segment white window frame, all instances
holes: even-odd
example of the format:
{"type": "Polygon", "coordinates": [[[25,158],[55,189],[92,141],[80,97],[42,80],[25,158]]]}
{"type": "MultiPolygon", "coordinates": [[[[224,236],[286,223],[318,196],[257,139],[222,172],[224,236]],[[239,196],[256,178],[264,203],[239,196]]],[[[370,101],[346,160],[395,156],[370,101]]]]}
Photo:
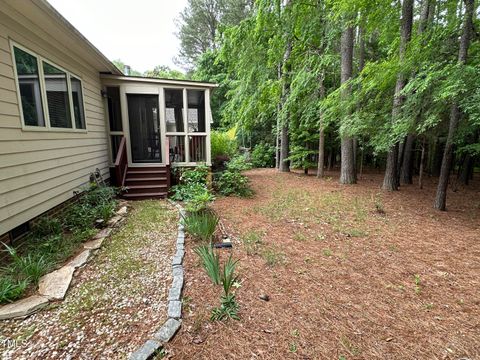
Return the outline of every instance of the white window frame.
{"type": "Polygon", "coordinates": [[[84,93],[84,82],[81,76],[69,71],[50,60],[11,40],[10,41],[10,47],[17,93],[19,111],[22,125],[22,131],[59,132],[88,133],[84,93]],[[37,61],[38,75],[39,79],[41,99],[45,124],[44,126],[36,126],[26,125],[24,119],[20,87],[14,50],[15,47],[35,57],[37,61]],[[72,128],[51,127],[48,109],[48,105],[45,78],[43,68],[43,64],[44,62],[49,64],[66,73],[67,88],[69,103],[72,128]],[[71,75],[81,82],[81,99],[83,107],[83,116],[86,129],[76,128],[75,117],[71,81],[71,75]]]}

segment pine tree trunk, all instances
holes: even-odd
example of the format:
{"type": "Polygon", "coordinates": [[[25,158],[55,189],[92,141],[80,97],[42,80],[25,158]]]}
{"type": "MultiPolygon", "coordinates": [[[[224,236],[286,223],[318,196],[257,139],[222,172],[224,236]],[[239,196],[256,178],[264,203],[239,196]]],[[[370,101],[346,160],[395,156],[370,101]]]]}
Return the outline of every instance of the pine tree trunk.
{"type": "Polygon", "coordinates": [[[412,175],[413,167],[413,146],[415,141],[415,137],[413,134],[409,134],[406,139],[405,144],[403,160],[401,171],[401,182],[405,184],[413,184],[413,173],[412,175]]]}
{"type": "MultiPolygon", "coordinates": [[[[461,114],[458,103],[451,104],[449,128],[446,145],[443,156],[439,180],[436,196],[434,204],[434,208],[442,211],[446,211],[446,200],[449,177],[453,162],[454,140],[461,114]]],[[[463,65],[466,63],[471,34],[473,26],[474,0],[465,0],[465,11],[462,34],[460,41],[458,60],[459,65],[463,65]]]]}
{"type": "MultiPolygon", "coordinates": [[[[280,149],[279,170],[282,172],[289,172],[290,170],[289,162],[287,159],[289,156],[289,115],[283,117],[283,123],[281,128],[280,149]]],[[[290,87],[290,71],[289,60],[292,48],[292,44],[289,40],[284,54],[283,63],[284,71],[282,71],[282,81],[283,83],[282,92],[281,107],[284,104],[288,96],[289,91],[290,87]]]]}
{"type": "MultiPolygon", "coordinates": [[[[406,46],[411,37],[412,24],[413,20],[413,0],[404,0],[402,6],[402,12],[401,27],[400,31],[401,35],[400,39],[399,60],[401,64],[405,58],[406,46]]],[[[394,191],[398,190],[398,168],[397,164],[398,158],[398,143],[391,147],[388,153],[384,180],[382,188],[388,191],[394,191]]],[[[399,115],[401,110],[401,106],[403,102],[403,98],[401,94],[406,82],[406,77],[401,71],[398,75],[395,90],[392,113],[392,121],[395,122],[399,115]]]]}
{"type": "MultiPolygon", "coordinates": [[[[349,136],[342,136],[341,141],[341,165],[340,184],[352,184],[356,183],[353,144],[353,138],[349,136]]],[[[353,49],[353,28],[350,26],[343,30],[341,38],[341,84],[345,83],[352,77],[353,49]]],[[[342,98],[345,99],[349,97],[352,90],[348,87],[343,89],[342,94],[342,98]]]]}
{"type": "MultiPolygon", "coordinates": [[[[324,175],[325,151],[324,127],[323,120],[323,113],[320,109],[319,118],[319,140],[318,155],[317,174],[317,178],[322,178],[324,175]]],[[[319,100],[323,99],[325,95],[325,90],[323,80],[324,76],[322,74],[319,80],[319,100]]]]}
{"type": "Polygon", "coordinates": [[[419,188],[422,189],[423,189],[423,180],[424,166],[425,150],[426,146],[426,142],[425,137],[423,140],[421,153],[419,171],[419,188]]]}

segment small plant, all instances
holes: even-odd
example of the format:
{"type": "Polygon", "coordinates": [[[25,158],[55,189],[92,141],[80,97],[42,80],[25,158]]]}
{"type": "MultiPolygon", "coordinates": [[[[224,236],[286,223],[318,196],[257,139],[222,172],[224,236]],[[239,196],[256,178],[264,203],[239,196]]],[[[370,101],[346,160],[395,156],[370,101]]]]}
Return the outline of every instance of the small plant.
{"type": "Polygon", "coordinates": [[[4,269],[4,271],[12,273],[12,275],[20,276],[30,282],[30,281],[35,283],[38,282],[39,278],[45,274],[49,269],[49,263],[43,255],[39,255],[35,256],[31,253],[24,256],[18,255],[17,250],[10,246],[4,244],[7,252],[10,256],[13,262],[8,268],[4,269]]]}
{"type": "Polygon", "coordinates": [[[262,251],[262,256],[266,262],[267,266],[274,266],[278,264],[283,263],[285,260],[285,255],[274,248],[265,248],[263,252],[262,251]]]}
{"type": "Polygon", "coordinates": [[[0,281],[0,303],[7,303],[12,302],[17,299],[21,297],[28,286],[30,282],[26,279],[20,280],[16,280],[12,277],[1,276],[0,281]]]}
{"type": "Polygon", "coordinates": [[[246,156],[242,155],[238,155],[230,160],[227,164],[227,170],[233,172],[239,172],[251,169],[252,168],[252,164],[248,161],[247,160],[246,156]]]}
{"type": "Polygon", "coordinates": [[[204,269],[209,277],[215,285],[220,285],[221,279],[219,257],[214,251],[210,245],[202,245],[197,247],[194,251],[200,258],[204,269]]]}
{"type": "Polygon", "coordinates": [[[62,225],[59,219],[43,216],[34,225],[32,229],[32,234],[36,237],[40,237],[38,238],[45,237],[51,235],[56,235],[62,233],[62,225]]]}
{"type": "Polygon", "coordinates": [[[295,342],[291,342],[289,345],[289,351],[292,353],[296,353],[297,351],[297,346],[295,342]]]}
{"type": "Polygon", "coordinates": [[[205,188],[206,189],[202,192],[195,193],[191,198],[191,199],[187,201],[185,205],[185,209],[190,212],[198,212],[203,211],[207,209],[209,203],[210,203],[215,199],[213,195],[205,188]]]}
{"type": "Polygon", "coordinates": [[[255,254],[258,250],[259,245],[262,243],[261,239],[261,235],[259,232],[252,230],[247,231],[242,237],[242,241],[246,251],[247,255],[251,255],[255,254]]]}
{"type": "Polygon", "coordinates": [[[328,257],[332,256],[332,252],[331,250],[327,248],[328,249],[323,249],[323,255],[328,257]]]}
{"type": "Polygon", "coordinates": [[[293,239],[297,241],[302,242],[307,240],[307,237],[301,232],[295,232],[294,237],[293,235],[293,239]]]}
{"type": "Polygon", "coordinates": [[[215,308],[212,310],[211,319],[213,321],[220,321],[229,318],[236,320],[239,320],[238,312],[239,306],[233,293],[230,292],[235,283],[237,283],[237,276],[235,275],[235,271],[236,265],[238,261],[232,261],[231,255],[224,264],[222,274],[222,282],[224,293],[221,298],[221,303],[220,307],[215,308]]]}
{"type": "Polygon", "coordinates": [[[414,280],[415,286],[414,290],[416,294],[420,294],[421,290],[421,282],[420,275],[416,274],[414,276],[414,280]]]}
{"type": "Polygon", "coordinates": [[[385,215],[385,211],[383,203],[381,198],[380,195],[376,195],[374,199],[374,203],[376,212],[381,215],[385,215]]]}
{"type": "Polygon", "coordinates": [[[192,213],[187,216],[183,221],[184,226],[186,231],[193,236],[206,242],[210,242],[212,238],[218,224],[219,220],[218,216],[214,213],[210,211],[204,211],[202,212],[192,213]]]}

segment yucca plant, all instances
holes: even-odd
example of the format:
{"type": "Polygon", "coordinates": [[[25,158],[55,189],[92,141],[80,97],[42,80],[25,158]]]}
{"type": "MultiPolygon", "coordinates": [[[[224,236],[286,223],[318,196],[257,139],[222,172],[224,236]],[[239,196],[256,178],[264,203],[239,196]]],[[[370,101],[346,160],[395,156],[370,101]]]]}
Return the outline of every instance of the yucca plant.
{"type": "Polygon", "coordinates": [[[219,220],[218,216],[214,213],[210,211],[201,211],[203,212],[193,213],[189,214],[183,221],[186,231],[193,236],[206,242],[210,242],[212,238],[218,224],[219,220]]]}
{"type": "Polygon", "coordinates": [[[202,262],[202,265],[206,272],[209,277],[215,285],[219,285],[221,281],[220,267],[219,256],[214,252],[213,248],[209,245],[202,245],[197,247],[194,251],[200,258],[202,262]]]}
{"type": "Polygon", "coordinates": [[[222,282],[224,293],[221,297],[221,303],[220,307],[215,308],[212,310],[211,319],[213,321],[220,321],[229,318],[239,320],[238,312],[239,306],[236,301],[235,294],[231,294],[231,289],[233,285],[237,280],[238,276],[235,275],[235,268],[238,261],[232,261],[231,255],[224,264],[222,274],[222,282]]]}

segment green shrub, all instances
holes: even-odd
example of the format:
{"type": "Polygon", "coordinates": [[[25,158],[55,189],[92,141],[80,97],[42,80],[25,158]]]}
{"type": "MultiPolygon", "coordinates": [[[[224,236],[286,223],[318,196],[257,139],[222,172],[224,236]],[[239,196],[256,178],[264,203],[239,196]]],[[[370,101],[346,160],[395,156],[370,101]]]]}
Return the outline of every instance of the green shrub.
{"type": "Polygon", "coordinates": [[[207,242],[211,241],[217,225],[219,221],[219,219],[217,215],[210,211],[204,211],[202,212],[192,213],[187,216],[183,221],[186,231],[191,235],[197,238],[207,242]]]}
{"type": "Polygon", "coordinates": [[[36,237],[43,237],[51,235],[54,235],[62,233],[62,226],[61,221],[57,218],[53,218],[46,216],[42,216],[34,225],[32,229],[32,234],[36,237]]]}
{"type": "Polygon", "coordinates": [[[216,255],[210,243],[196,247],[194,251],[200,258],[204,269],[209,277],[212,281],[214,285],[219,285],[221,280],[220,268],[219,257],[217,253],[216,255]]]}
{"type": "Polygon", "coordinates": [[[196,193],[187,201],[185,205],[185,209],[189,212],[198,212],[206,210],[209,203],[210,203],[215,199],[208,189],[205,189],[205,191],[196,193]]]}
{"type": "Polygon", "coordinates": [[[252,195],[253,193],[249,186],[249,181],[247,177],[239,172],[235,171],[226,170],[218,176],[215,182],[215,187],[217,191],[221,194],[225,196],[235,195],[243,197],[247,197],[252,195]]]}
{"type": "Polygon", "coordinates": [[[270,168],[275,166],[275,147],[269,144],[259,143],[261,144],[256,145],[251,154],[251,159],[253,167],[260,168],[270,168]]]}
{"type": "Polygon", "coordinates": [[[21,297],[28,286],[30,282],[26,279],[20,280],[16,280],[12,277],[8,276],[2,276],[0,279],[0,303],[7,303],[12,302],[21,297]]]}
{"type": "Polygon", "coordinates": [[[237,150],[237,143],[235,140],[231,140],[226,132],[212,131],[210,136],[211,146],[211,156],[213,160],[219,157],[229,157],[227,158],[233,157],[237,150]]]}
{"type": "Polygon", "coordinates": [[[207,182],[208,174],[209,170],[207,166],[202,165],[192,169],[180,169],[179,184],[172,186],[172,199],[179,201],[191,201],[195,199],[198,199],[207,197],[206,193],[210,193],[207,187],[207,182]]]}
{"type": "Polygon", "coordinates": [[[248,161],[245,155],[240,155],[231,159],[227,164],[227,170],[234,172],[239,172],[251,169],[252,168],[252,164],[248,161]]]}
{"type": "Polygon", "coordinates": [[[28,253],[27,255],[23,256],[18,255],[17,250],[10,246],[4,244],[7,252],[10,256],[12,261],[11,265],[6,269],[5,268],[6,272],[24,279],[30,282],[37,283],[41,276],[42,276],[50,270],[51,266],[45,257],[39,253],[36,254],[32,253],[28,253]]]}

